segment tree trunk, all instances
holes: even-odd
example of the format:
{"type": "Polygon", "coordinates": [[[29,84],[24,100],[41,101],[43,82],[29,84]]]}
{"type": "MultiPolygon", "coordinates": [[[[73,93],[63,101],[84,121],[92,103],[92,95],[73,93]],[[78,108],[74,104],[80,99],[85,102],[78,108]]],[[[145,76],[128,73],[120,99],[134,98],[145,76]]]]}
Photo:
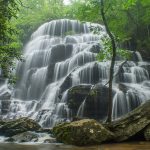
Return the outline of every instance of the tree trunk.
{"type": "Polygon", "coordinates": [[[109,122],[109,124],[112,120],[112,105],[113,101],[112,94],[112,85],[113,79],[114,69],[116,54],[116,46],[115,39],[109,28],[106,18],[104,10],[104,2],[105,1],[101,0],[101,13],[102,17],[106,30],[107,33],[110,38],[112,47],[113,54],[112,55],[110,70],[109,81],[109,98],[108,102],[109,100],[108,107],[108,115],[107,122],[109,122]]]}

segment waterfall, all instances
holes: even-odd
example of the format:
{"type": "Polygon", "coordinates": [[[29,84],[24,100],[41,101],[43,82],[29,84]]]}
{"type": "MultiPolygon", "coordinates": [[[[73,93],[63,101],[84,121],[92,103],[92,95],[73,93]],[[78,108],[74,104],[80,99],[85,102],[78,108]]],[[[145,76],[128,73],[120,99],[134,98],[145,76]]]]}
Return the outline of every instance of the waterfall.
{"type": "MultiPolygon", "coordinates": [[[[16,72],[17,77],[19,78],[13,91],[13,95],[11,99],[7,113],[2,114],[2,117],[11,119],[23,116],[27,116],[39,122],[44,127],[52,127],[57,123],[63,121],[68,121],[72,118],[72,113],[67,104],[69,89],[75,86],[85,84],[83,85],[89,84],[93,85],[99,83],[105,84],[108,80],[109,76],[109,70],[110,62],[96,62],[96,56],[102,46],[102,38],[107,35],[104,27],[100,25],[96,25],[100,30],[100,34],[98,35],[91,33],[89,27],[91,23],[81,23],[75,20],[62,19],[60,20],[55,20],[44,24],[37,29],[32,35],[30,40],[24,48],[24,52],[23,53],[25,60],[21,62],[18,62],[16,72]]],[[[113,88],[115,92],[113,100],[113,119],[115,119],[130,111],[146,100],[148,100],[150,95],[149,92],[150,88],[149,73],[142,65],[142,58],[137,51],[136,54],[139,62],[130,61],[125,64],[119,78],[115,76],[113,88]]],[[[77,115],[84,115],[83,111],[87,101],[83,101],[78,109],[77,115]]],[[[115,71],[119,66],[121,60],[116,62],[115,71]]],[[[0,95],[3,90],[4,86],[0,87],[0,95]]],[[[2,101],[0,107],[2,112],[3,103],[2,101]]]]}

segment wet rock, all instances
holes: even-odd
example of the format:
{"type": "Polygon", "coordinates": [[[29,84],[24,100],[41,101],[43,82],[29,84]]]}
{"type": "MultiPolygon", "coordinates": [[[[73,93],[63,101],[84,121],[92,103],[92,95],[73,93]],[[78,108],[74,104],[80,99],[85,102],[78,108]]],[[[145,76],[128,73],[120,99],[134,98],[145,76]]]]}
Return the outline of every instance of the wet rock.
{"type": "Polygon", "coordinates": [[[72,44],[76,44],[78,42],[76,38],[72,36],[70,36],[68,35],[65,39],[65,43],[72,44]]]}
{"type": "Polygon", "coordinates": [[[9,111],[10,106],[11,102],[9,99],[9,101],[7,100],[2,100],[1,103],[1,115],[4,115],[8,113],[9,111]]]}
{"type": "Polygon", "coordinates": [[[144,136],[147,141],[150,141],[150,125],[149,125],[145,128],[144,132],[144,136]]]}
{"type": "Polygon", "coordinates": [[[93,44],[90,50],[90,52],[97,53],[99,53],[101,49],[101,46],[99,44],[95,44],[94,46],[93,44]]]}
{"type": "Polygon", "coordinates": [[[51,134],[52,133],[52,129],[50,128],[41,128],[35,132],[42,133],[46,133],[51,134]]]}
{"type": "Polygon", "coordinates": [[[72,81],[71,74],[69,74],[64,80],[61,85],[60,88],[60,93],[62,93],[67,89],[71,87],[72,83],[72,81]]]}
{"type": "Polygon", "coordinates": [[[70,56],[72,52],[73,46],[71,45],[58,44],[60,45],[55,45],[57,46],[52,47],[51,54],[51,62],[49,63],[54,63],[62,61],[70,57],[70,56]]]}
{"type": "Polygon", "coordinates": [[[125,93],[128,93],[128,102],[130,105],[130,110],[134,110],[136,108],[141,104],[141,100],[139,100],[139,98],[138,94],[134,94],[134,95],[133,97],[133,93],[138,93],[139,92],[136,87],[131,86],[131,84],[125,83],[120,83],[118,87],[119,87],[119,89],[125,93]]]}
{"type": "Polygon", "coordinates": [[[11,96],[11,92],[9,91],[7,91],[1,95],[0,96],[0,100],[9,100],[11,96]]]}
{"type": "Polygon", "coordinates": [[[83,120],[71,122],[72,123],[65,123],[58,125],[53,128],[53,133],[56,137],[56,139],[60,142],[64,142],[62,143],[69,144],[78,145],[80,146],[85,145],[98,144],[104,141],[108,141],[109,140],[113,137],[113,133],[112,133],[109,131],[102,125],[96,121],[92,119],[83,119],[83,120]]]}
{"type": "Polygon", "coordinates": [[[34,121],[34,120],[26,118],[19,118],[21,119],[17,119],[12,121],[6,121],[5,124],[4,122],[2,126],[0,126],[0,134],[6,136],[12,136],[23,132],[30,131],[35,131],[40,129],[41,128],[39,124],[34,121]]]}
{"type": "Polygon", "coordinates": [[[131,60],[137,62],[139,61],[136,51],[133,51],[132,53],[131,60]]]}
{"type": "Polygon", "coordinates": [[[144,64],[146,65],[141,65],[141,67],[147,70],[150,75],[150,65],[148,64],[144,64]]]}
{"type": "MultiPolygon", "coordinates": [[[[111,124],[109,129],[113,132],[115,136],[114,140],[119,142],[124,141],[130,138],[130,137],[134,137],[135,135],[141,131],[150,124],[150,101],[147,101],[147,102],[141,105],[126,115],[120,119],[116,121],[115,121],[111,124]]],[[[146,134],[148,138],[148,134],[149,130],[148,128],[146,133],[145,131],[145,136],[146,134]]]]}
{"type": "Polygon", "coordinates": [[[88,94],[90,90],[91,86],[92,85],[78,85],[80,86],[76,86],[69,89],[68,94],[68,103],[67,101],[68,106],[72,111],[73,114],[72,114],[74,118],[76,116],[78,109],[81,104],[85,98],[88,94]]]}
{"type": "Polygon", "coordinates": [[[52,82],[53,81],[53,77],[54,73],[55,63],[50,63],[48,66],[48,68],[46,76],[46,82],[47,84],[52,82]]]}
{"type": "Polygon", "coordinates": [[[36,132],[26,131],[28,132],[24,132],[13,136],[7,139],[6,142],[20,142],[18,143],[25,142],[37,142],[38,140],[38,134],[34,133],[36,132]]]}
{"type": "Polygon", "coordinates": [[[118,87],[119,89],[125,93],[126,92],[131,88],[130,86],[122,83],[120,83],[118,87]]]}
{"type": "MultiPolygon", "coordinates": [[[[101,84],[97,84],[97,86],[96,84],[92,90],[90,90],[90,92],[86,98],[85,107],[83,113],[83,114],[85,117],[94,119],[99,120],[105,120],[107,116],[108,104],[108,87],[101,84]]],[[[114,95],[114,92],[113,93],[114,95]]]]}
{"type": "Polygon", "coordinates": [[[0,85],[1,85],[5,83],[5,79],[0,73],[0,85]]]}
{"type": "MultiPolygon", "coordinates": [[[[96,84],[92,90],[91,89],[92,85],[81,85],[73,87],[68,91],[68,106],[71,110],[72,112],[72,116],[75,117],[76,117],[78,110],[83,101],[85,100],[84,110],[83,111],[80,117],[80,113],[78,117],[87,118],[89,118],[99,120],[105,120],[107,115],[108,105],[108,87],[101,84],[96,84]]],[[[113,93],[115,94],[114,91],[113,93]]]]}
{"type": "Polygon", "coordinates": [[[48,138],[50,139],[46,139],[45,138],[44,143],[56,143],[57,142],[55,138],[48,138]]]}
{"type": "Polygon", "coordinates": [[[141,49],[143,50],[139,50],[140,53],[144,61],[146,61],[150,62],[150,51],[146,49],[141,49]]]}

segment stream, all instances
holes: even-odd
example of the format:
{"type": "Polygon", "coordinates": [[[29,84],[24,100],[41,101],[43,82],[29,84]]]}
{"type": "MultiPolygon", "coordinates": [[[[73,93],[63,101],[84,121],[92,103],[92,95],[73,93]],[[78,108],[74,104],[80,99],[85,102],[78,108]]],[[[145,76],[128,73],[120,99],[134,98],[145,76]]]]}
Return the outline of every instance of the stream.
{"type": "Polygon", "coordinates": [[[23,144],[7,143],[1,143],[0,146],[0,150],[150,150],[150,142],[132,142],[128,143],[120,143],[108,144],[104,144],[96,146],[79,147],[74,146],[70,145],[58,144],[33,144],[29,143],[23,144]]]}

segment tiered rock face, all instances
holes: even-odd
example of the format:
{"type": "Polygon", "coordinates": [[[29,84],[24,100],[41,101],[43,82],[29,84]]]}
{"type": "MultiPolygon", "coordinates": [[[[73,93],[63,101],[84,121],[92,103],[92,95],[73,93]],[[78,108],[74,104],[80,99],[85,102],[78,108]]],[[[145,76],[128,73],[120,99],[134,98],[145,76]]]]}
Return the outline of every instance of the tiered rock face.
{"type": "MultiPolygon", "coordinates": [[[[107,116],[108,92],[108,85],[107,85],[109,78],[110,61],[98,62],[96,58],[97,53],[103,50],[103,38],[107,36],[105,29],[102,25],[94,24],[91,25],[99,27],[100,34],[96,35],[96,34],[91,33],[89,26],[92,24],[86,23],[82,23],[76,20],[60,19],[45,23],[34,32],[30,40],[25,47],[23,55],[26,61],[18,62],[16,72],[18,79],[10,101],[6,100],[11,97],[8,93],[8,89],[5,84],[0,85],[0,117],[4,119],[14,119],[20,117],[29,117],[39,122],[42,127],[52,127],[59,122],[70,121],[73,117],[87,118],[85,117],[93,118],[97,120],[105,120],[107,116]],[[72,94],[71,90],[76,91],[72,94]],[[94,88],[91,90],[88,88],[94,88]]],[[[120,66],[124,60],[120,60],[120,56],[116,58],[115,71],[115,75],[113,83],[113,120],[121,117],[149,99],[150,96],[149,63],[143,62],[139,52],[132,52],[132,61],[126,62],[120,69],[120,66]]]]}

